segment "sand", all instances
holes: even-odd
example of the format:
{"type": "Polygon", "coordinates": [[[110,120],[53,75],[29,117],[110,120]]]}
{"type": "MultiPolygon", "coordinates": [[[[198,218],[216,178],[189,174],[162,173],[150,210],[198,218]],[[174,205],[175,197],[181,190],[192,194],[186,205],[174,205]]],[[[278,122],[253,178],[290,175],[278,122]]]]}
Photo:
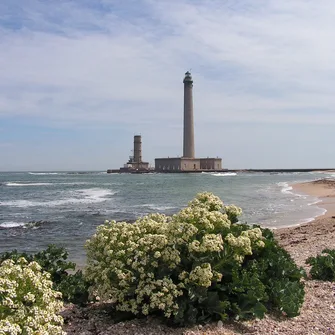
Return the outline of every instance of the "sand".
{"type": "Polygon", "coordinates": [[[294,192],[301,194],[305,194],[315,196],[319,198],[320,202],[316,205],[327,210],[324,217],[330,217],[335,216],[335,180],[329,179],[323,179],[312,182],[302,183],[292,185],[294,192]]]}
{"type": "MultiPolygon", "coordinates": [[[[219,322],[204,326],[199,325],[191,328],[169,328],[156,319],[151,317],[114,324],[106,311],[105,306],[95,305],[85,308],[79,308],[69,305],[63,314],[66,322],[64,329],[70,334],[95,335],[105,335],[109,334],[120,335],[130,334],[135,335],[145,334],[198,335],[202,334],[211,335],[221,335],[248,334],[261,335],[265,334],[272,335],[278,334],[297,335],[335,335],[335,283],[310,280],[306,280],[305,285],[305,300],[298,317],[292,318],[283,317],[279,319],[272,316],[267,316],[261,320],[253,320],[248,322],[226,323],[219,322]]],[[[281,245],[288,251],[299,266],[303,266],[308,273],[309,269],[304,261],[310,256],[315,256],[326,248],[335,249],[335,180],[326,179],[313,182],[292,185],[295,192],[315,196],[321,199],[317,206],[327,209],[326,213],[308,224],[275,230],[275,235],[281,245]]]]}

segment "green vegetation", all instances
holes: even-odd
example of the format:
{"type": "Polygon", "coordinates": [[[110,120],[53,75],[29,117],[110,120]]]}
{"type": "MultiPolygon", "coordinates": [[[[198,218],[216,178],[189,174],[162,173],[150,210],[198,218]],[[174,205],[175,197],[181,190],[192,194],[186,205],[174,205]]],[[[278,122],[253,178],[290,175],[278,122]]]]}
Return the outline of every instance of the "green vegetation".
{"type": "Polygon", "coordinates": [[[311,265],[310,276],[311,274],[312,279],[322,280],[327,281],[335,281],[335,250],[325,249],[324,248],[321,255],[317,255],[316,257],[309,257],[306,261],[307,264],[311,265]]]}

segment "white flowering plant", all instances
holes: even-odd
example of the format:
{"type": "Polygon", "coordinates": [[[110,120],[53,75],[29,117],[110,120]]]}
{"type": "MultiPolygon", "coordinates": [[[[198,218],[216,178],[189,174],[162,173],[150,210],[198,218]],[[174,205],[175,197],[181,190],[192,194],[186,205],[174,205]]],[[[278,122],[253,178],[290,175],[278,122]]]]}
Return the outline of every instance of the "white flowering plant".
{"type": "Polygon", "coordinates": [[[52,283],[50,280],[50,274],[46,272],[42,272],[39,264],[35,262],[28,263],[24,258],[20,258],[15,262],[10,259],[4,260],[0,266],[0,335],[19,335],[24,334],[31,335],[35,334],[52,335],[66,335],[62,330],[63,319],[59,314],[63,306],[60,293],[52,289],[52,283]]]}
{"type": "Polygon", "coordinates": [[[160,314],[179,324],[205,322],[212,319],[262,317],[269,306],[280,309],[291,315],[296,315],[302,302],[303,288],[300,282],[300,272],[288,255],[281,252],[270,231],[237,222],[237,217],[242,213],[241,209],[233,205],[225,207],[220,198],[208,192],[201,193],[178,213],[172,216],[153,214],[140,218],[132,224],[124,222],[106,221],[87,242],[87,267],[85,273],[87,280],[92,283],[90,294],[99,296],[102,301],[110,301],[114,303],[117,310],[137,315],[160,314]],[[282,278],[288,281],[281,288],[289,298],[284,302],[273,299],[277,293],[271,291],[282,278]],[[288,307],[294,297],[290,293],[292,280],[298,286],[299,298],[293,307],[288,307]],[[278,265],[279,272],[290,263],[289,269],[278,276],[272,268],[278,265]]]}
{"type": "Polygon", "coordinates": [[[0,263],[8,258],[15,262],[19,259],[23,257],[29,262],[37,262],[41,267],[42,271],[48,272],[50,275],[50,279],[53,283],[53,289],[62,293],[63,302],[69,302],[81,305],[87,304],[88,300],[88,288],[89,284],[85,281],[81,270],[77,270],[74,274],[76,264],[67,260],[68,257],[68,253],[65,248],[51,244],[44,250],[42,250],[34,254],[29,254],[15,250],[8,252],[0,253],[0,263]]]}

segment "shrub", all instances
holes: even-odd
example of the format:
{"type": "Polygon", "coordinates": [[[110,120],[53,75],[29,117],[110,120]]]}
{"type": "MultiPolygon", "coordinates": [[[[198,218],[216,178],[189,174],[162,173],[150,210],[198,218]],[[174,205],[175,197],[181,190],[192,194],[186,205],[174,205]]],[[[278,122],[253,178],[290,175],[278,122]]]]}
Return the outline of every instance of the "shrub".
{"type": "Polygon", "coordinates": [[[0,263],[7,258],[16,261],[23,256],[28,262],[36,261],[44,271],[48,272],[53,283],[54,290],[61,291],[64,301],[79,304],[85,304],[88,299],[88,291],[89,283],[84,278],[81,270],[71,275],[69,272],[75,270],[76,264],[72,262],[67,261],[68,253],[64,248],[51,244],[47,249],[31,255],[24,253],[20,253],[16,250],[0,254],[0,263]]]}
{"type": "Polygon", "coordinates": [[[15,262],[9,259],[2,262],[0,266],[0,335],[33,334],[46,334],[54,335],[65,334],[62,329],[63,318],[57,314],[62,308],[62,302],[58,299],[61,297],[61,293],[54,291],[50,279],[50,274],[41,271],[39,264],[35,262],[28,263],[24,258],[20,258],[15,262]]]}
{"type": "Polygon", "coordinates": [[[224,206],[219,198],[210,193],[200,193],[187,207],[171,217],[159,214],[152,214],[139,219],[133,224],[111,221],[99,226],[96,233],[87,243],[87,262],[86,276],[93,284],[90,290],[91,294],[99,295],[102,300],[112,299],[119,311],[131,312],[135,315],[161,314],[178,324],[205,322],[213,319],[262,317],[269,308],[278,310],[290,316],[297,315],[304,296],[303,286],[300,282],[302,270],[298,269],[288,254],[275,242],[272,232],[267,229],[235,223],[242,210],[235,206],[224,206]]]}
{"type": "Polygon", "coordinates": [[[321,255],[317,255],[316,257],[309,257],[306,261],[306,263],[312,266],[310,272],[311,277],[314,279],[322,280],[327,281],[335,281],[335,250],[325,249],[324,248],[321,255]]]}

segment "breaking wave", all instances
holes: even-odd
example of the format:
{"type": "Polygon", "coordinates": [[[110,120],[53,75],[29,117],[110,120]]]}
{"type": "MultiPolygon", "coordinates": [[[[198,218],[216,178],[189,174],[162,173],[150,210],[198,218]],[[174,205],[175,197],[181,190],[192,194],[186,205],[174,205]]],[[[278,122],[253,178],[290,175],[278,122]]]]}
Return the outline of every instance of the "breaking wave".
{"type": "Polygon", "coordinates": [[[22,222],[7,221],[7,222],[0,223],[0,228],[8,229],[11,228],[15,228],[22,227],[26,225],[26,223],[22,222]]]}
{"type": "Polygon", "coordinates": [[[52,185],[52,183],[17,183],[9,182],[4,184],[6,184],[6,186],[41,186],[52,185]]]}
{"type": "Polygon", "coordinates": [[[34,175],[55,175],[62,174],[66,174],[66,173],[50,172],[29,172],[29,174],[34,175]]]}
{"type": "Polygon", "coordinates": [[[23,207],[53,207],[71,204],[86,204],[102,202],[108,200],[109,196],[113,195],[117,193],[106,189],[92,188],[94,189],[87,189],[70,192],[74,195],[71,197],[56,200],[46,201],[42,201],[20,200],[14,200],[10,201],[0,202],[0,206],[23,207]]]}
{"type": "Polygon", "coordinates": [[[209,173],[213,176],[221,176],[219,177],[226,176],[236,176],[237,174],[238,173],[231,172],[228,172],[224,173],[209,173]]]}
{"type": "Polygon", "coordinates": [[[290,192],[293,190],[292,186],[291,186],[286,182],[280,182],[276,184],[280,187],[281,187],[281,192],[285,194],[293,194],[293,192],[290,192]]]}

